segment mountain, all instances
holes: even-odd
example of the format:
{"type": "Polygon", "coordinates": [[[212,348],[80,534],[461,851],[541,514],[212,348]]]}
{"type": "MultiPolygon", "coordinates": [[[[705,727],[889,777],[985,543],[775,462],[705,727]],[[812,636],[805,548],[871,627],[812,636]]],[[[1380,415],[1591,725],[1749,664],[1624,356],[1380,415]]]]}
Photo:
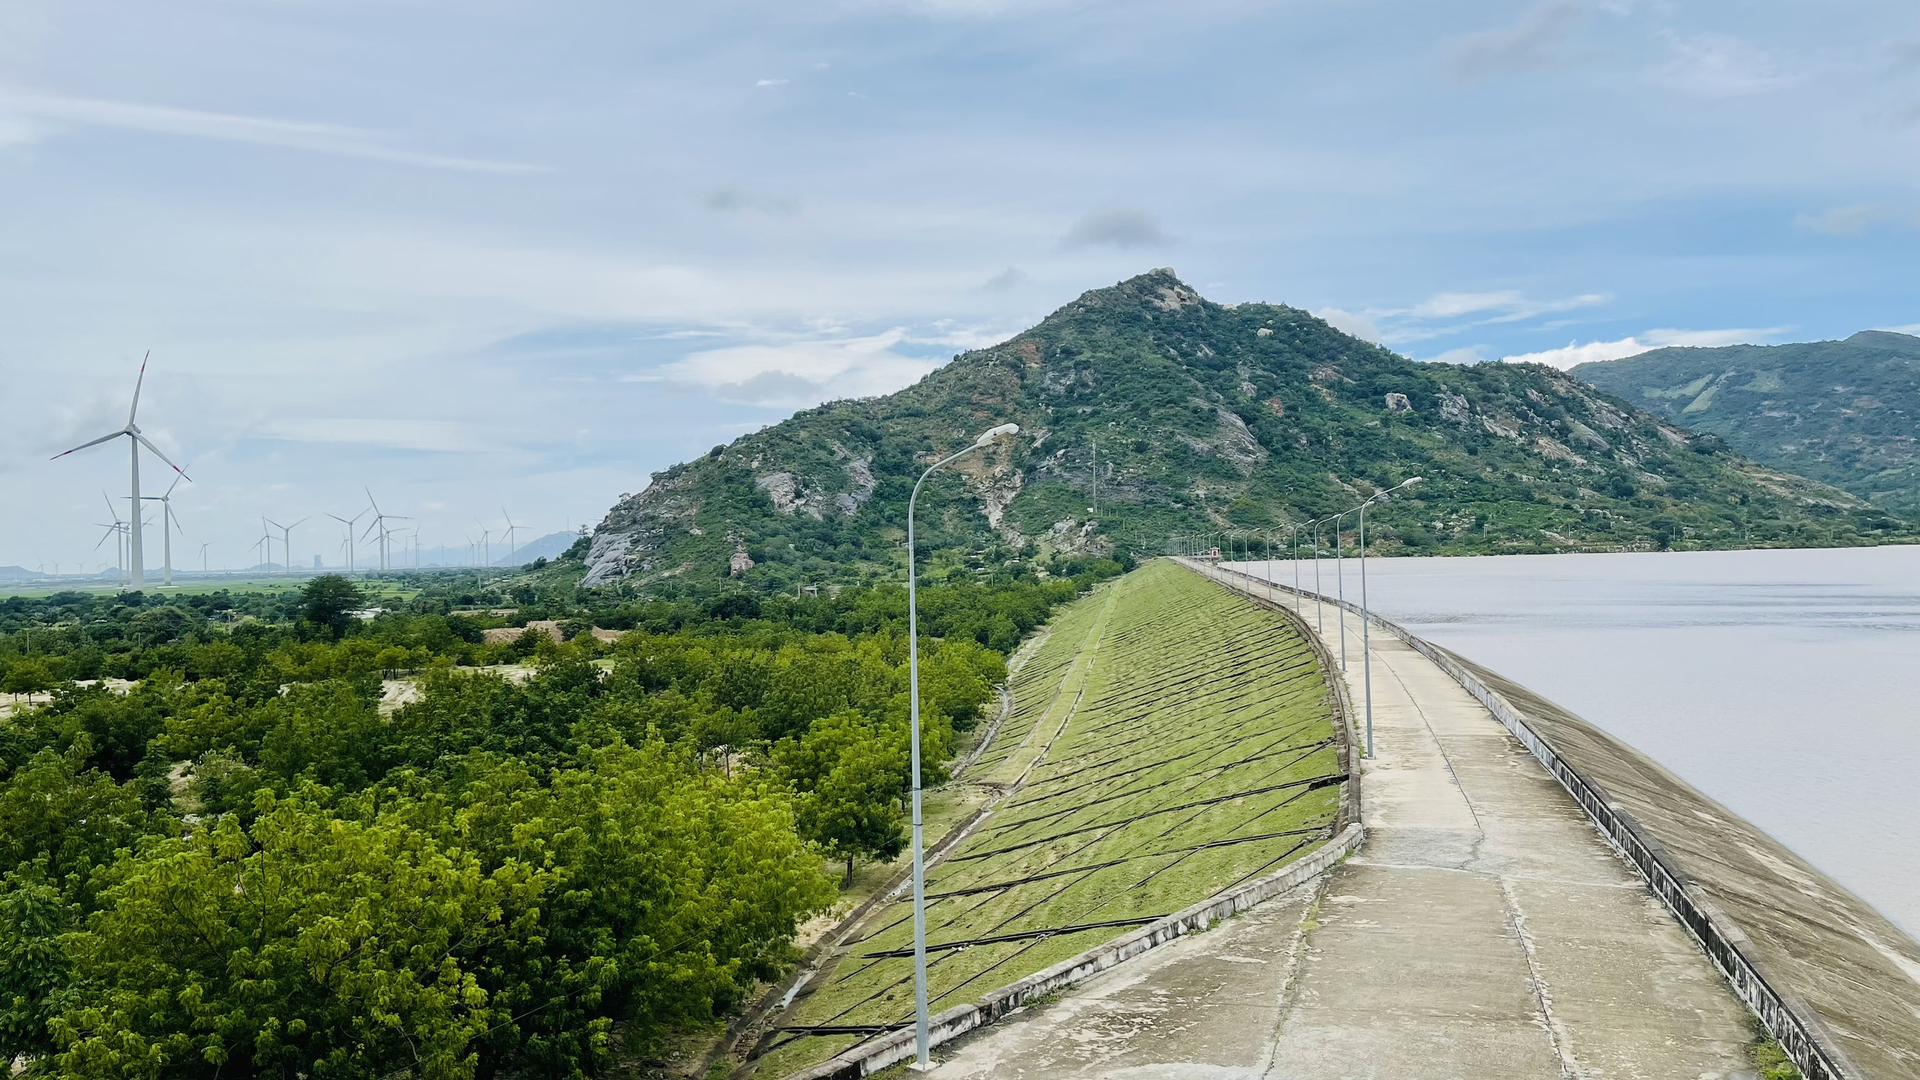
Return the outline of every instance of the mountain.
{"type": "Polygon", "coordinates": [[[1768,465],[1832,484],[1907,516],[1920,518],[1920,337],[1882,331],[1863,331],[1843,340],[1780,345],[1660,349],[1619,360],[1578,365],[1572,374],[1688,429],[1721,437],[1733,450],[1768,465]]]}
{"type": "Polygon", "coordinates": [[[0,581],[13,582],[20,582],[37,580],[47,575],[37,571],[31,571],[23,567],[15,565],[0,566],[0,581]]]}
{"type": "Polygon", "coordinates": [[[1426,553],[1676,547],[1871,543],[1912,537],[1914,529],[1838,489],[1755,464],[1555,370],[1540,365],[1419,363],[1342,333],[1305,311],[1274,304],[1210,303],[1165,269],[1081,297],[1008,342],[962,355],[898,394],[821,405],[657,474],[639,495],[624,495],[594,532],[583,564],[567,561],[589,586],[619,582],[648,589],[735,573],[773,589],[898,575],[907,495],[921,468],[997,423],[1016,421],[1023,430],[1005,445],[966,456],[928,483],[920,504],[919,533],[934,576],[976,573],[1054,553],[1163,552],[1179,530],[1276,527],[1344,510],[1369,493],[1417,474],[1425,481],[1368,514],[1378,550],[1426,553]]]}
{"type": "Polygon", "coordinates": [[[577,532],[559,531],[528,541],[510,553],[495,560],[495,566],[518,566],[543,557],[550,559],[557,558],[568,550],[581,537],[577,532]]]}

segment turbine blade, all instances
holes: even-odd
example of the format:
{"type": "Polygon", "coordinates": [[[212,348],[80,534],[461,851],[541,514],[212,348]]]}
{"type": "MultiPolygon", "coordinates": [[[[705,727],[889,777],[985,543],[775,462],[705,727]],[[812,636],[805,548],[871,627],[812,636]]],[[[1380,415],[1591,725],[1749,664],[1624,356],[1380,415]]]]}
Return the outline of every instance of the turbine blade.
{"type": "Polygon", "coordinates": [[[56,460],[60,457],[66,456],[78,451],[113,439],[129,432],[122,430],[103,436],[82,444],[55,456],[48,460],[56,460]]]}
{"type": "Polygon", "coordinates": [[[161,498],[164,500],[170,497],[171,493],[180,481],[185,478],[185,473],[177,473],[175,478],[161,498]]]}
{"type": "Polygon", "coordinates": [[[143,435],[136,433],[131,433],[132,437],[167,464],[182,478],[190,479],[179,466],[174,463],[150,441],[143,435]]]}
{"type": "Polygon", "coordinates": [[[128,426],[129,430],[134,426],[140,394],[144,379],[144,375],[150,355],[150,349],[143,357],[142,363],[136,383],[136,388],[129,414],[128,426]]]}

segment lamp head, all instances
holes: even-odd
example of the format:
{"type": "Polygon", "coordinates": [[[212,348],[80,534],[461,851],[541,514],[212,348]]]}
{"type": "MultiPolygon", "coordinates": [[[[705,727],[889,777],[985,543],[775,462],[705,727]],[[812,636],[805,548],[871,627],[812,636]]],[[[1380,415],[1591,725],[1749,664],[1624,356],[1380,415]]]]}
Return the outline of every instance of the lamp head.
{"type": "Polygon", "coordinates": [[[1412,486],[1422,481],[1424,477],[1418,476],[1414,476],[1402,482],[1398,487],[1404,488],[1412,486]]]}
{"type": "Polygon", "coordinates": [[[1002,437],[1016,435],[1020,430],[1019,425],[1015,423],[1008,423],[994,427],[983,433],[976,439],[975,447],[986,447],[1002,437]]]}

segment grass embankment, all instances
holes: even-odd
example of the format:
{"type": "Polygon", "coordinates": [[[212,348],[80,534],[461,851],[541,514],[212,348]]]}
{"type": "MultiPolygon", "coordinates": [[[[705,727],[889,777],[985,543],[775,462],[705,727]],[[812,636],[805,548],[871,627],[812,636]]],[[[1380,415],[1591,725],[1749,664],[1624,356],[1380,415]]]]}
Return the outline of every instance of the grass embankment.
{"type": "MultiPolygon", "coordinates": [[[[928,877],[929,991],[936,1014],[1310,853],[1329,836],[1340,796],[1335,732],[1324,675],[1309,648],[1280,618],[1167,561],[1156,561],[1061,612],[1045,641],[1012,677],[1015,707],[988,751],[966,774],[970,782],[1018,786],[928,877]]],[[[764,1044],[755,1075],[772,1079],[825,1059],[873,1034],[912,1022],[911,914],[905,898],[878,908],[831,967],[816,975],[764,1044]]]]}

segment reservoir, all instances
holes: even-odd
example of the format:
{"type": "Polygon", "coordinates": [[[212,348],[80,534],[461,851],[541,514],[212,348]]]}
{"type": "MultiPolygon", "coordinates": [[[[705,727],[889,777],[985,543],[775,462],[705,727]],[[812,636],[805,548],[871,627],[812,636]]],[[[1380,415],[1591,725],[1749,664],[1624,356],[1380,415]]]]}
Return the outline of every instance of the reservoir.
{"type": "MultiPolygon", "coordinates": [[[[1368,559],[1369,598],[1375,611],[1564,705],[1634,746],[1801,854],[1911,933],[1920,936],[1920,670],[1920,546],[1887,548],[1368,559]]],[[[1345,558],[1345,598],[1359,601],[1358,561],[1345,558]]],[[[1334,562],[1324,556],[1320,564],[1324,592],[1335,593],[1334,562]]],[[[1271,576],[1292,585],[1293,567],[1276,559],[1271,576]]],[[[1304,561],[1300,583],[1312,589],[1312,561],[1304,561]]],[[[1349,641],[1348,656],[1358,663],[1358,644],[1349,641]]]]}

